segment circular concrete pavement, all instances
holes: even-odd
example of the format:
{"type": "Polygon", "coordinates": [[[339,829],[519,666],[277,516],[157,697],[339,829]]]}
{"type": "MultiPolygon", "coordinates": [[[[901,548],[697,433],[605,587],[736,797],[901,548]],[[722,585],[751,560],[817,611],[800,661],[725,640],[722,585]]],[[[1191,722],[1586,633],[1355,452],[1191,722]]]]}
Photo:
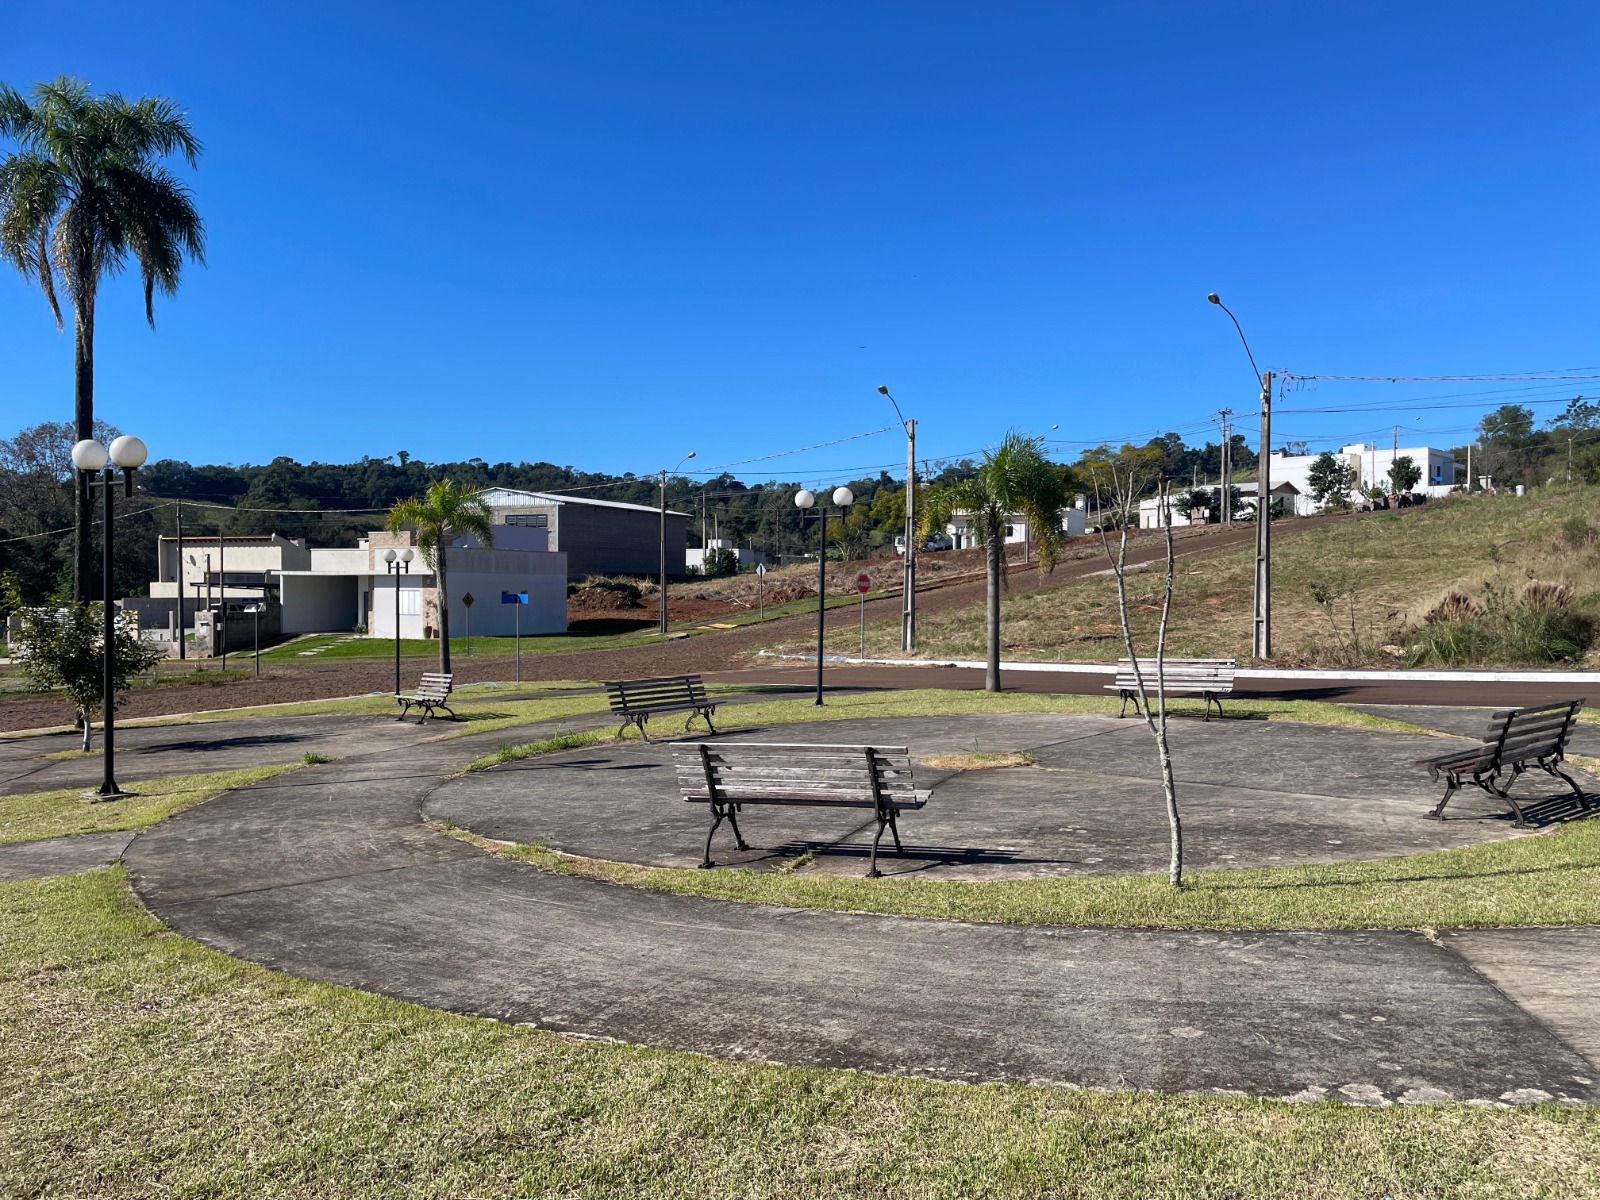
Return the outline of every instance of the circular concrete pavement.
{"type": "MultiPolygon", "coordinates": [[[[1087,714],[1008,714],[831,721],[747,731],[719,739],[909,747],[919,788],[932,788],[930,803],[901,822],[904,856],[879,855],[884,873],[970,880],[1161,871],[1166,865],[1168,834],[1153,742],[1143,722],[1087,714]],[[971,750],[1029,752],[1032,766],[952,772],[926,765],[927,758],[971,750]]],[[[1521,834],[1499,802],[1478,791],[1453,798],[1447,822],[1423,819],[1440,794],[1413,760],[1442,750],[1441,743],[1414,733],[1237,719],[1174,721],[1170,729],[1189,865],[1203,869],[1372,859],[1442,849],[1521,834]]],[[[540,844],[586,857],[658,866],[691,867],[701,860],[708,823],[705,807],[680,801],[669,744],[611,743],[492,769],[449,781],[428,796],[425,815],[499,840],[540,844]]],[[[719,866],[862,874],[874,829],[869,815],[857,810],[752,806],[739,819],[749,850],[739,851],[725,825],[712,851],[719,866]]],[[[1554,821],[1578,810],[1559,784],[1541,815],[1554,821]]],[[[1539,783],[1524,779],[1521,790],[1540,796],[1539,783]]]]}
{"type": "MultiPolygon", "coordinates": [[[[559,779],[613,854],[605,806],[614,789],[636,788],[667,810],[680,803],[656,783],[659,750],[577,751],[548,771],[527,766],[457,783],[459,767],[493,749],[505,736],[494,732],[315,766],[183,812],[137,836],[123,857],[137,895],[172,929],[224,951],[301,976],[546,1029],[753,1060],[919,1074],[943,1079],[1241,1094],[1382,1104],[1459,1099],[1483,1104],[1600,1101],[1592,997],[1600,991],[1595,930],[1461,932],[1229,932],[1022,927],[799,910],[670,894],[561,875],[489,854],[422,823],[425,798],[470,797],[497,777],[536,814],[565,810],[540,800],[559,779]]],[[[1331,857],[1309,839],[1348,807],[1386,818],[1371,825],[1429,838],[1501,834],[1502,822],[1424,823],[1425,788],[1406,784],[1396,762],[1450,742],[1288,725],[1188,723],[1176,729],[1198,826],[1208,788],[1217,794],[1217,854],[1269,855],[1247,827],[1292,798],[1304,854],[1331,857]],[[1292,756],[1297,737],[1321,750],[1292,756]]],[[[1139,731],[1130,723],[1005,717],[873,725],[784,727],[781,736],[864,741],[954,739],[952,749],[1032,746],[1049,768],[1027,778],[1070,778],[1083,795],[1107,786],[1108,763],[1135,772],[1139,731]]],[[[1033,844],[1056,854],[1119,815],[1120,792],[1093,820],[1034,820],[1033,844]]],[[[960,815],[959,785],[995,786],[975,778],[944,781],[927,813],[960,815]]],[[[1147,781],[1139,805],[1160,812],[1147,781]]]]}

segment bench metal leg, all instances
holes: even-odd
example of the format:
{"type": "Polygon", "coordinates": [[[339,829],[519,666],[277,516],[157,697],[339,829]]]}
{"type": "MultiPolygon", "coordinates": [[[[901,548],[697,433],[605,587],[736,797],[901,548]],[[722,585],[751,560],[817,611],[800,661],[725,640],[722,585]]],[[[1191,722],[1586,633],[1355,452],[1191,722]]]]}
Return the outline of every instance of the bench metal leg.
{"type": "Polygon", "coordinates": [[[649,744],[649,739],[645,729],[645,722],[648,718],[646,714],[627,714],[616,735],[616,740],[621,741],[629,725],[637,725],[642,740],[649,744]]]}
{"type": "Polygon", "coordinates": [[[1119,712],[1119,720],[1126,716],[1128,704],[1132,702],[1134,706],[1135,715],[1139,714],[1140,710],[1136,694],[1126,689],[1122,689],[1120,693],[1121,699],[1121,709],[1119,712]]]}
{"type": "Polygon", "coordinates": [[[690,730],[693,721],[697,716],[704,721],[709,732],[715,736],[718,732],[713,725],[710,718],[710,709],[695,709],[685,721],[685,733],[690,730]]]}
{"type": "Polygon", "coordinates": [[[411,701],[404,699],[399,699],[399,702],[403,705],[401,714],[397,717],[397,721],[403,721],[409,712],[409,708],[413,705],[411,701]]]}
{"type": "Polygon", "coordinates": [[[1529,827],[1525,817],[1517,801],[1511,796],[1510,791],[1525,768],[1522,764],[1513,764],[1511,778],[1503,789],[1495,785],[1495,776],[1491,775],[1487,785],[1488,789],[1507,803],[1513,811],[1516,825],[1521,828],[1529,827]]]}
{"type": "Polygon", "coordinates": [[[712,868],[715,864],[710,855],[712,839],[717,829],[724,819],[724,811],[720,805],[711,804],[712,820],[708,833],[703,860],[699,866],[700,870],[712,868]]]}
{"type": "Polygon", "coordinates": [[[1589,811],[1591,805],[1587,796],[1571,777],[1559,769],[1558,763],[1542,762],[1538,765],[1552,776],[1559,778],[1566,783],[1573,792],[1583,811],[1589,811]]]}
{"type": "Polygon", "coordinates": [[[1443,811],[1456,790],[1461,786],[1459,776],[1450,773],[1447,777],[1447,785],[1444,795],[1434,809],[1425,815],[1429,819],[1444,820],[1443,811]]]}
{"type": "Polygon", "coordinates": [[[882,875],[876,866],[880,840],[886,828],[890,830],[894,841],[897,853],[903,855],[904,851],[898,836],[895,810],[890,809],[884,814],[876,818],[877,826],[871,849],[868,878],[878,878],[882,875]]]}
{"type": "Polygon", "coordinates": [[[730,805],[727,810],[727,818],[735,836],[737,849],[744,851],[750,848],[743,838],[737,822],[736,813],[738,805],[730,805]]]}
{"type": "Polygon", "coordinates": [[[443,710],[448,713],[452,721],[459,721],[458,717],[448,705],[444,704],[440,704],[435,707],[443,710]]]}

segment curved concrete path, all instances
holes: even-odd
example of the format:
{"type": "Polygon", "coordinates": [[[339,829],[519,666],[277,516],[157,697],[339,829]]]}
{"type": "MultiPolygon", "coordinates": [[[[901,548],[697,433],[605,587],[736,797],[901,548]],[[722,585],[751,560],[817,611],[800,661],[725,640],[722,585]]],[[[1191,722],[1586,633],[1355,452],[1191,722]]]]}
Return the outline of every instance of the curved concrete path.
{"type": "MultiPolygon", "coordinates": [[[[1100,715],[1056,713],[866,719],[743,731],[716,739],[910,746],[918,785],[932,789],[932,801],[900,824],[906,854],[879,857],[883,872],[960,880],[1164,871],[1168,836],[1152,742],[1141,722],[1100,715]],[[952,772],[928,766],[929,756],[972,749],[1030,752],[1035,767],[952,772]]],[[[1236,719],[1173,722],[1171,736],[1183,810],[1187,862],[1196,869],[1367,860],[1521,835],[1503,804],[1474,789],[1451,803],[1450,821],[1421,820],[1440,792],[1412,762],[1449,745],[1416,734],[1236,719]]],[[[428,796],[426,815],[501,840],[547,845],[583,856],[661,866],[694,867],[701,861],[708,821],[704,807],[681,804],[669,745],[624,742],[547,756],[450,781],[428,796]]],[[[861,811],[757,807],[739,816],[750,850],[739,852],[728,829],[719,833],[712,850],[719,865],[775,870],[799,860],[802,873],[862,874],[874,825],[861,811]]],[[[1519,785],[1532,819],[1552,823],[1581,813],[1564,786],[1540,788],[1544,777],[1519,785]]]]}
{"type": "MultiPolygon", "coordinates": [[[[1405,932],[1232,934],[1009,927],[792,910],[669,895],[558,876],[484,853],[422,825],[418,806],[462,763],[500,743],[501,733],[305,769],[290,787],[243,790],[177,816],[137,836],[124,857],[138,895],[175,930],[225,951],[298,975],[377,991],[434,1006],[571,1032],[740,1058],[923,1074],[939,1078],[1340,1099],[1358,1102],[1600,1100],[1599,1071],[1536,1014],[1567,1011],[1572,1030],[1594,1027],[1562,958],[1588,969],[1587,996],[1597,993],[1593,931],[1557,931],[1567,943],[1542,947],[1547,993],[1525,1008],[1507,994],[1521,974],[1512,962],[1497,986],[1445,940],[1405,932]]],[[[1504,965],[1529,947],[1524,938],[1481,952],[1504,965]]]]}

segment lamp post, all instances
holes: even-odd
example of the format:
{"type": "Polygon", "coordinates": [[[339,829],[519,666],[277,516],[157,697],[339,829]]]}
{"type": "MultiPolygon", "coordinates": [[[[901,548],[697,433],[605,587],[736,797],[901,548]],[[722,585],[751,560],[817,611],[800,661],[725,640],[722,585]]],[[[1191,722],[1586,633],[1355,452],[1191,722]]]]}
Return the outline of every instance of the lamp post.
{"type": "MultiPolygon", "coordinates": [[[[815,706],[824,705],[823,694],[824,627],[826,592],[826,528],[827,506],[816,494],[803,488],[795,495],[795,505],[803,511],[817,506],[820,517],[819,546],[819,576],[817,646],[817,674],[815,706]]],[[[832,494],[832,503],[842,511],[853,503],[854,496],[848,487],[840,486],[832,494]]]]}
{"type": "Polygon", "coordinates": [[[101,486],[104,497],[103,542],[103,780],[95,795],[103,801],[126,795],[117,785],[114,772],[115,628],[113,569],[114,485],[117,467],[122,467],[125,496],[133,495],[133,473],[147,461],[147,447],[138,437],[123,435],[112,441],[109,448],[90,438],[77,442],[71,452],[72,462],[82,475],[84,487],[101,486]]]}
{"type": "MultiPolygon", "coordinates": [[[[666,532],[666,485],[669,472],[663,468],[660,472],[660,515],[659,570],[660,608],[659,631],[664,637],[668,631],[666,532]]],[[[688,461],[696,457],[696,451],[691,451],[672,469],[675,471],[688,461]]]]}
{"type": "Polygon", "coordinates": [[[1237,318],[1221,301],[1216,292],[1208,293],[1208,301],[1222,309],[1234,324],[1260,386],[1260,445],[1258,462],[1256,542],[1257,546],[1253,611],[1255,657],[1262,661],[1271,657],[1270,539],[1271,513],[1271,395],[1272,371],[1259,371],[1237,318]]]}
{"type": "Polygon", "coordinates": [[[410,547],[398,552],[392,548],[386,551],[383,556],[387,574],[392,577],[395,596],[394,610],[395,624],[395,694],[399,697],[401,690],[400,674],[401,670],[400,617],[400,575],[409,573],[409,567],[415,553],[410,547]]]}

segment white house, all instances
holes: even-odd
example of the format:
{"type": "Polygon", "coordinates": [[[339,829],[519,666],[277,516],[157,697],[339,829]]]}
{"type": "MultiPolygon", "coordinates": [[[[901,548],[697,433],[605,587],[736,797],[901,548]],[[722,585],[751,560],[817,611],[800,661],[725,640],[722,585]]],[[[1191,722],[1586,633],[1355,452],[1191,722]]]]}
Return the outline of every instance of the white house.
{"type": "Polygon", "coordinates": [[[663,518],[659,507],[594,499],[570,494],[546,493],[507,488],[490,488],[477,493],[492,510],[498,536],[500,526],[544,529],[549,537],[548,549],[565,554],[570,578],[576,579],[592,575],[657,575],[664,535],[667,574],[683,576],[689,514],[669,509],[663,518]]]}
{"type": "MultiPolygon", "coordinates": [[[[950,538],[953,550],[961,550],[978,545],[972,525],[972,514],[968,512],[956,512],[946,527],[946,535],[950,538]]],[[[1027,519],[1019,514],[1008,515],[1003,538],[1005,544],[1020,544],[1034,540],[1030,535],[1027,519]]],[[[1084,508],[1080,504],[1064,510],[1061,530],[1068,536],[1080,536],[1086,531],[1086,517],[1084,508]]]]}
{"type": "Polygon", "coordinates": [[[772,561],[766,553],[752,548],[741,548],[736,546],[733,539],[713,538],[707,540],[706,546],[702,548],[689,547],[685,551],[685,561],[687,570],[703,571],[707,557],[719,550],[731,550],[736,554],[739,570],[743,571],[772,561]]]}
{"type": "MultiPolygon", "coordinates": [[[[397,535],[377,530],[348,549],[307,549],[302,542],[278,537],[185,539],[182,576],[186,627],[194,623],[197,610],[258,600],[276,605],[282,633],[345,632],[363,626],[369,636],[394,638],[397,620],[402,638],[437,638],[439,621],[435,581],[408,530],[397,535]],[[387,549],[413,549],[409,570],[391,575],[382,556],[387,549]],[[226,558],[226,576],[219,568],[226,558]]],[[[475,635],[511,635],[519,617],[522,634],[563,632],[566,628],[566,556],[547,550],[548,534],[544,528],[497,527],[494,548],[485,549],[469,536],[458,537],[447,553],[451,633],[458,636],[467,631],[466,596],[472,596],[471,629],[475,635]],[[501,603],[503,593],[526,594],[529,602],[517,608],[501,603]]],[[[151,598],[138,602],[141,619],[149,624],[166,624],[172,614],[154,608],[176,609],[179,590],[176,539],[162,538],[158,550],[158,580],[151,584],[151,598]]]]}
{"type": "MultiPolygon", "coordinates": [[[[1205,524],[1212,514],[1197,512],[1192,518],[1175,508],[1178,500],[1197,491],[1209,492],[1215,505],[1220,485],[1212,484],[1175,493],[1169,497],[1171,524],[1175,527],[1205,524]]],[[[1298,507],[1304,498],[1293,483],[1279,480],[1275,470],[1271,493],[1275,504],[1292,513],[1298,513],[1298,507]]],[[[1160,528],[1162,523],[1162,507],[1159,498],[1151,497],[1140,501],[1138,507],[1138,527],[1142,529],[1160,528]]],[[[1239,494],[1239,511],[1233,516],[1254,518],[1258,484],[1252,481],[1232,485],[1239,494]]]]}
{"type": "MultiPolygon", "coordinates": [[[[1374,487],[1389,491],[1388,471],[1396,458],[1409,457],[1423,473],[1417,489],[1431,496],[1447,495],[1456,485],[1463,470],[1449,452],[1425,446],[1419,447],[1382,448],[1374,444],[1351,444],[1342,447],[1335,455],[1352,467],[1356,484],[1351,495],[1352,500],[1360,499],[1360,494],[1374,487]]],[[[1274,454],[1270,466],[1273,481],[1285,480],[1294,484],[1301,495],[1296,505],[1296,515],[1309,515],[1316,511],[1309,479],[1311,467],[1320,455],[1289,455],[1279,452],[1274,454]]]]}

